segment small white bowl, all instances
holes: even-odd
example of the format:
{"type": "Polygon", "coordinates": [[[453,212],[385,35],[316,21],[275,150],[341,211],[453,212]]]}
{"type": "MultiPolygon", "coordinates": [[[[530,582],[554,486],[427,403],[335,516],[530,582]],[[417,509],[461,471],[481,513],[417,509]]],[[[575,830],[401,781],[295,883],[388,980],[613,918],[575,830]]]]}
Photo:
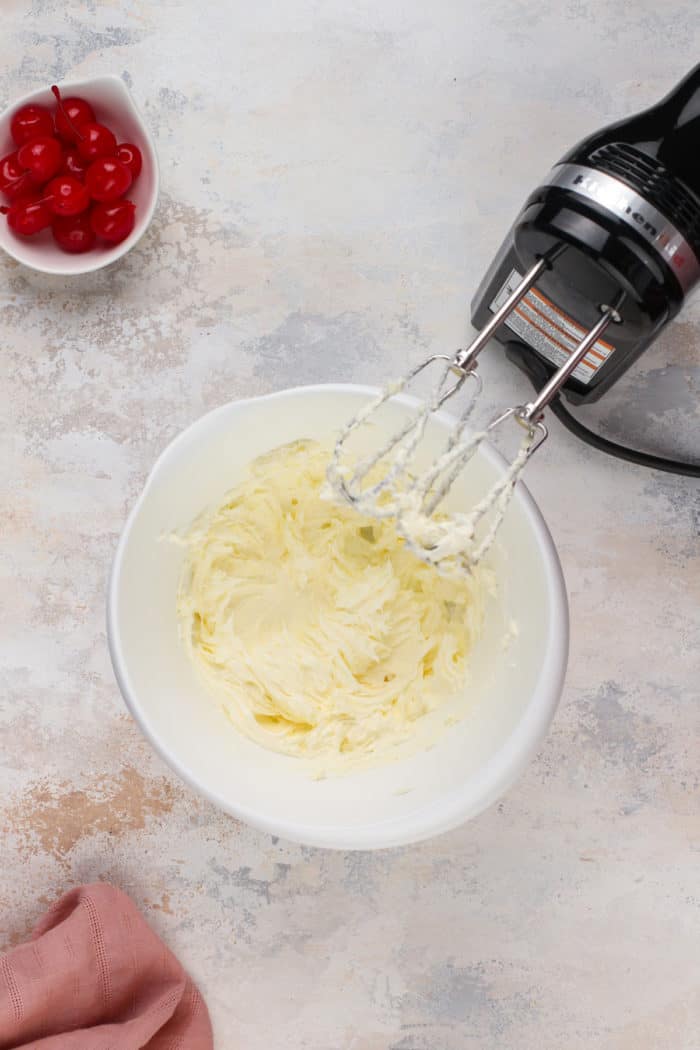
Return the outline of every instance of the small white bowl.
{"type": "MultiPolygon", "coordinates": [[[[4,216],[0,216],[0,247],[17,261],[39,272],[61,275],[77,275],[95,271],[112,263],[126,254],[140,240],[150,223],[157,203],[159,188],[159,168],[153,140],[124,82],[117,75],[106,75],[79,81],[59,83],[63,98],[82,96],[92,105],[98,122],[105,123],[115,134],[118,142],[131,142],[141,150],[143,158],[142,171],[125,197],[136,204],[135,227],[123,242],[113,246],[98,242],[91,251],[80,254],[65,253],[53,240],[50,229],[29,237],[21,237],[10,229],[4,216]]],[[[0,157],[17,150],[10,133],[11,116],[21,107],[30,103],[43,105],[54,111],[56,101],[49,86],[17,100],[0,115],[0,157]]]]}
{"type": "MultiPolygon", "coordinates": [[[[251,459],[283,443],[303,437],[331,441],[341,423],[377,392],[361,386],[330,385],[296,388],[268,396],[228,404],[199,419],[176,438],[158,459],[122,533],[112,570],[108,600],[108,637],[115,674],[129,709],[154,748],[185,781],[225,811],[265,831],[301,843],[330,848],[363,849],[393,846],[428,838],[475,816],[507,790],[536,752],[556,709],[564,679],[568,645],[568,610],[562,572],[552,538],[526,487],[518,485],[499,536],[500,542],[492,561],[500,586],[488,609],[483,636],[472,654],[468,717],[444,731],[431,750],[410,754],[384,766],[357,771],[343,777],[313,780],[300,761],[262,748],[239,734],[213,699],[188,659],[178,634],[176,596],[184,549],[166,539],[168,534],[183,527],[240,481],[251,459]],[[519,628],[507,647],[503,642],[512,619],[519,628]]],[[[503,470],[503,460],[492,448],[484,447],[458,484],[453,504],[465,506],[503,470]]],[[[429,454],[454,421],[442,412],[426,434],[429,454]]],[[[398,403],[385,420],[394,427],[406,410],[398,403]]]]}

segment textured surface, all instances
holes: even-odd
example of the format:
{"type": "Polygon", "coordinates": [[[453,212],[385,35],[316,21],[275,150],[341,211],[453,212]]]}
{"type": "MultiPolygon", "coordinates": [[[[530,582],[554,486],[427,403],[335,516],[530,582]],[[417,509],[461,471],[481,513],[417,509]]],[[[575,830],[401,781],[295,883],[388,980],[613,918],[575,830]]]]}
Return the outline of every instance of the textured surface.
{"type": "MultiPolygon", "coordinates": [[[[374,855],[327,854],[271,840],[220,815],[170,776],[127,717],[111,674],[104,632],[104,583],[119,530],[157,452],[189,421],[226,399],[302,382],[339,379],[379,381],[430,347],[454,347],[465,337],[468,298],[525,193],[566,147],[591,128],[653,101],[695,62],[700,20],[696,0],[495,0],[230,3],[4,0],[0,41],[0,96],[6,101],[52,79],[115,71],[129,82],[156,136],[163,169],[163,198],[151,232],[116,270],[68,282],[40,277],[0,259],[3,512],[0,881],[0,941],[15,943],[54,895],[78,882],[108,877],[128,891],[194,975],[210,1005],[220,1047],[254,1050],[483,1050],[497,1047],[626,1050],[692,1050],[700,1027],[698,758],[699,605],[698,488],[687,480],[655,475],[589,452],[557,427],[528,478],[560,548],[570,592],[573,634],[570,671],[560,711],[540,756],[505,800],[472,823],[430,844],[374,855]]],[[[698,301],[594,413],[604,431],[669,452],[699,450],[698,301]]],[[[484,363],[492,399],[507,402],[526,388],[495,350],[484,363]]]]}

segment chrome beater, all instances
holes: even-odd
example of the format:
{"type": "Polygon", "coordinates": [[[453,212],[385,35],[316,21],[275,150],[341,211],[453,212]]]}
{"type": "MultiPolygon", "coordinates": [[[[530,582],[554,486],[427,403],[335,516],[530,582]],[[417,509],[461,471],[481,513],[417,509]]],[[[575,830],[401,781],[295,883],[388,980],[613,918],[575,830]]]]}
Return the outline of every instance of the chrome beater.
{"type": "Polygon", "coordinates": [[[527,461],[549,435],[542,414],[611,323],[622,323],[618,310],[624,298],[622,291],[612,306],[600,304],[600,319],[585,335],[532,401],[505,409],[483,427],[467,432],[467,425],[483,386],[477,368],[479,354],[551,263],[551,257],[539,259],[523,277],[499,309],[466,349],[458,351],[454,356],[432,355],[396,382],[390,384],[349,422],[336,442],[327,473],[330,491],[369,516],[395,519],[397,530],[423,559],[442,568],[470,570],[488,550],[505,513],[511,493],[527,461]],[[458,477],[484,440],[512,418],[524,429],[523,443],[502,475],[469,512],[432,517],[458,477]],[[405,392],[416,377],[434,363],[441,363],[440,377],[431,395],[381,447],[356,463],[349,460],[348,440],[390,400],[405,392]],[[455,422],[445,449],[429,469],[415,477],[411,469],[431,416],[469,382],[474,388],[455,422]]]}

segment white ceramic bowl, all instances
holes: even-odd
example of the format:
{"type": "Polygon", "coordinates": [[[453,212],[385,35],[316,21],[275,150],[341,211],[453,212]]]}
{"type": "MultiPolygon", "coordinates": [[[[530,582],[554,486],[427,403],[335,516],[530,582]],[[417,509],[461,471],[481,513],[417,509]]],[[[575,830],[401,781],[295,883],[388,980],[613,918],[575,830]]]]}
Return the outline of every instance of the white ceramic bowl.
{"type": "MultiPolygon", "coordinates": [[[[93,106],[98,122],[103,122],[115,133],[118,142],[131,142],[141,150],[143,157],[142,171],[126,195],[136,206],[135,225],[131,234],[122,243],[112,246],[100,242],[89,252],[78,254],[66,253],[56,245],[48,229],[30,237],[21,237],[10,229],[4,216],[0,216],[0,247],[17,261],[39,272],[68,276],[89,273],[108,265],[125,255],[140,239],[150,224],[158,200],[159,182],[158,162],[152,138],[124,82],[116,75],[106,75],[84,80],[58,84],[64,98],[82,96],[93,106]]],[[[31,103],[44,105],[53,111],[56,103],[49,86],[14,101],[0,116],[0,156],[3,157],[17,148],[10,136],[11,116],[22,106],[31,103]]]]}
{"type": "MultiPolygon", "coordinates": [[[[252,458],[281,444],[304,436],[327,441],[374,391],[367,387],[331,385],[304,387],[226,405],[204,416],[179,435],[160,456],[126,525],[116,552],[108,596],[108,638],[116,676],[129,709],[156,750],[183,779],[225,811],[263,830],[302,843],[333,848],[379,848],[421,840],[451,828],[481,812],[510,786],[537,750],[554,713],[563,684],[568,648],[568,610],[561,568],[549,531],[525,486],[517,487],[492,563],[499,579],[499,594],[489,607],[483,637],[473,653],[470,715],[444,733],[433,748],[382,767],[356,772],[344,777],[313,781],[296,760],[262,749],[238,733],[203,686],[179,641],[175,605],[183,550],[162,537],[188,523],[239,481],[252,458]],[[519,635],[504,649],[504,634],[511,618],[518,623],[519,635]]],[[[494,450],[484,447],[451,500],[455,506],[463,503],[502,469],[502,460],[494,450]]],[[[426,450],[444,434],[452,418],[442,413],[429,431],[426,450]]],[[[395,421],[406,409],[397,404],[392,409],[395,421]]]]}

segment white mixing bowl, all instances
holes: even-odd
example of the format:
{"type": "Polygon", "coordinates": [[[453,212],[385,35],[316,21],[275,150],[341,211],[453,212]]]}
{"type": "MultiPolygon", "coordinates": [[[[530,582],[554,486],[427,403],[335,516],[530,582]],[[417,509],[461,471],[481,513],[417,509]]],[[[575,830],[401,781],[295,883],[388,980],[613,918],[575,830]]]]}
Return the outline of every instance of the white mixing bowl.
{"type": "MultiPolygon", "coordinates": [[[[175,600],[184,550],[164,537],[184,526],[241,480],[251,459],[281,444],[304,437],[330,441],[340,425],[377,391],[359,386],[329,385],[297,388],[259,398],[228,404],[206,415],[180,434],[160,456],[126,525],[116,553],[108,596],[108,635],[114,670],[126,703],[148,739],[173,770],[216,805],[260,829],[301,843],[334,848],[381,848],[421,840],[447,830],[480,813],[513,783],[537,750],[554,713],[563,686],[568,646],[568,608],[560,564],[549,531],[525,486],[517,487],[492,560],[499,582],[498,596],[489,605],[483,637],[473,652],[469,716],[444,732],[432,749],[342,777],[312,780],[297,760],[261,748],[238,733],[209,694],[186,656],[178,635],[175,600]],[[506,645],[504,639],[511,619],[517,623],[518,632],[506,645]]],[[[502,470],[502,460],[492,448],[484,447],[452,497],[453,506],[462,505],[502,470]]],[[[427,451],[450,427],[451,417],[441,413],[428,434],[427,451]]],[[[397,404],[392,410],[397,419],[406,409],[397,404]]]]}

